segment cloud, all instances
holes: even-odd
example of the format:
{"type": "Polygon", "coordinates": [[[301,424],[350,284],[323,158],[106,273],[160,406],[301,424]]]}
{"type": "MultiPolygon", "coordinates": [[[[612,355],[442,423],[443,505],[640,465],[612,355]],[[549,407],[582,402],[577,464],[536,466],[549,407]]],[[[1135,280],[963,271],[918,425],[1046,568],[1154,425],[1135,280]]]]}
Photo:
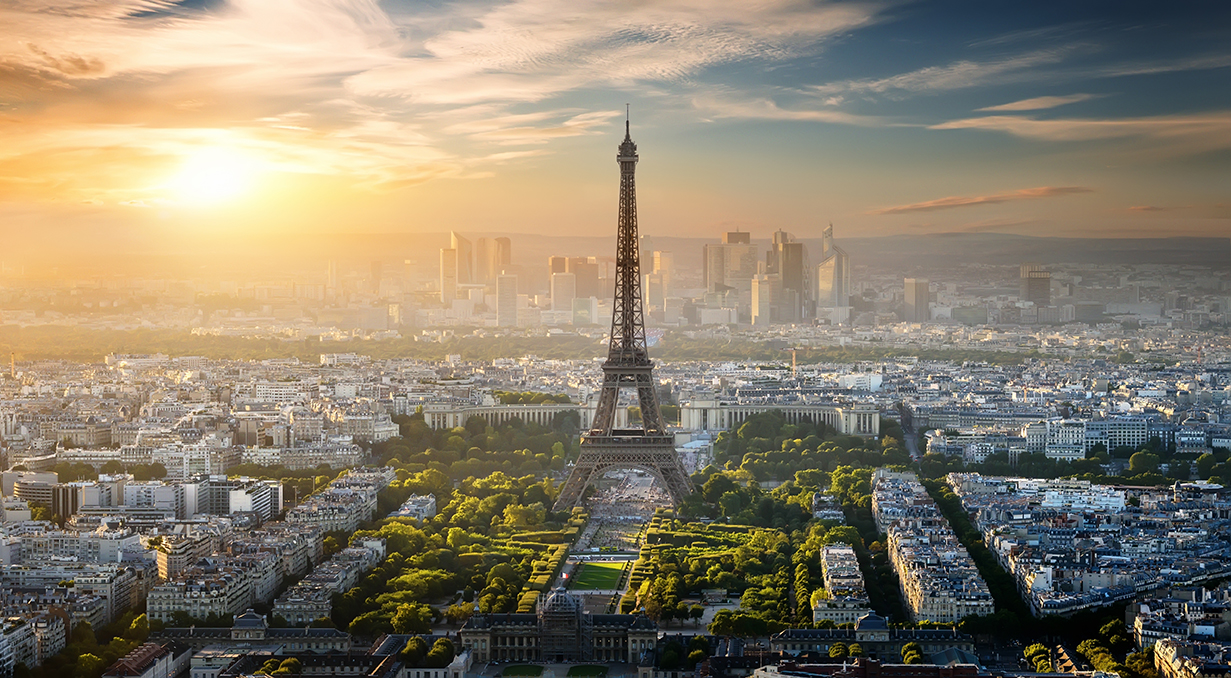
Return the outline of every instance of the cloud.
{"type": "MultiPolygon", "coordinates": [[[[8,39],[0,43],[0,101],[0,121],[9,131],[0,150],[0,194],[78,200],[104,194],[109,205],[149,198],[149,188],[200,144],[231,143],[281,171],[327,176],[357,186],[393,188],[435,177],[475,177],[496,164],[531,160],[542,152],[499,152],[502,147],[536,145],[611,129],[622,96],[595,106],[577,106],[579,92],[636,90],[642,96],[693,91],[696,78],[715,66],[743,63],[773,64],[819,53],[830,38],[879,21],[882,2],[815,3],[810,0],[763,0],[754,5],[738,1],[670,0],[630,5],[594,0],[514,0],[497,4],[402,4],[372,0],[238,0],[195,2],[176,0],[11,0],[0,4],[0,22],[8,39]],[[106,169],[78,171],[77,163],[90,154],[108,159],[106,169]]],[[[744,107],[754,116],[856,122],[836,112],[785,111],[759,103],[744,107]]],[[[677,104],[662,96],[664,111],[677,104]]]]}
{"type": "Polygon", "coordinates": [[[1092,188],[1077,186],[1066,187],[1042,187],[1026,189],[1003,193],[980,196],[952,196],[918,203],[875,209],[867,213],[873,215],[883,215],[933,211],[1007,202],[1094,192],[1092,188]]]}
{"type": "Polygon", "coordinates": [[[1068,104],[1088,100],[1100,96],[1092,94],[1076,94],[1064,96],[1046,96],[1027,99],[1011,103],[977,109],[981,111],[1025,111],[1049,109],[1068,104]]]}
{"type": "Polygon", "coordinates": [[[931,126],[934,130],[979,129],[1002,132],[1022,138],[1046,141],[1089,141],[1131,137],[1137,137],[1162,143],[1183,151],[1200,152],[1218,148],[1231,148],[1231,111],[1219,111],[1205,114],[1114,119],[1053,119],[1043,120],[1022,116],[989,116],[955,120],[931,126]]]}
{"type": "Polygon", "coordinates": [[[964,60],[941,66],[932,66],[884,78],[841,81],[814,87],[821,94],[837,94],[846,92],[885,93],[901,92],[924,93],[955,90],[990,84],[1000,84],[1043,77],[1040,69],[1045,66],[1058,64],[1082,47],[1072,46],[1030,52],[1008,58],[990,61],[978,61],[964,60]]]}
{"type": "Polygon", "coordinates": [[[824,39],[874,22],[878,6],[870,4],[817,4],[800,0],[765,0],[754,5],[735,1],[667,0],[633,6],[599,0],[517,0],[475,15],[467,26],[443,32],[424,41],[422,55],[356,74],[347,83],[359,95],[405,97],[416,102],[466,104],[482,101],[533,102],[573,89],[609,87],[624,88],[648,82],[680,83],[712,66],[747,61],[777,61],[816,53],[824,39]]]}
{"type": "Polygon", "coordinates": [[[697,95],[693,100],[694,107],[709,117],[718,119],[727,118],[797,121],[817,122],[869,127],[878,127],[894,124],[890,120],[881,117],[848,113],[843,111],[810,109],[784,109],[771,99],[765,98],[752,98],[738,99],[732,96],[697,95]]]}
{"type": "Polygon", "coordinates": [[[1219,203],[1219,204],[1163,206],[1146,205],[1129,207],[1127,211],[1141,213],[1166,212],[1181,212],[1187,217],[1201,219],[1231,219],[1231,205],[1219,203]]]}

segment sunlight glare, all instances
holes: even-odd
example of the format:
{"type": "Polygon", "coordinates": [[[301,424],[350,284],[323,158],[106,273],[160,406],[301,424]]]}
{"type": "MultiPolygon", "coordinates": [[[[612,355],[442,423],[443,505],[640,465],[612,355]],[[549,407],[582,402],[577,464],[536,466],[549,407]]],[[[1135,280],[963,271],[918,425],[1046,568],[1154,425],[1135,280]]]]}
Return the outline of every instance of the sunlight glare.
{"type": "Polygon", "coordinates": [[[230,149],[211,148],[198,151],[187,158],[177,176],[172,180],[171,185],[176,194],[184,201],[202,204],[214,204],[234,199],[248,190],[255,175],[255,164],[253,159],[230,149]]]}

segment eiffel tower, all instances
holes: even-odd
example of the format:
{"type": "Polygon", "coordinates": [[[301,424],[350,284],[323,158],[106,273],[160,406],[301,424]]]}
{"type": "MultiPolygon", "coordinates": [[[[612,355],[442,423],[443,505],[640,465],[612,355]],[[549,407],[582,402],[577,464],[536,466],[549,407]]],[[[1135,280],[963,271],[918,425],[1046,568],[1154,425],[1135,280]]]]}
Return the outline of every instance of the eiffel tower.
{"type": "Polygon", "coordinates": [[[579,457],[555,504],[555,511],[565,510],[579,503],[586,487],[611,469],[640,469],[653,475],[668,492],[677,507],[694,489],[674,447],[673,437],[664,426],[657,396],[653,368],[647,349],[640,275],[634,168],[638,160],[636,144],[632,140],[626,118],[626,135],[618,150],[617,159],[621,174],[613,315],[608,357],[603,366],[603,383],[593,423],[581,439],[579,457]],[[637,429],[616,429],[614,423],[620,392],[623,388],[636,389],[643,425],[637,429]]]}

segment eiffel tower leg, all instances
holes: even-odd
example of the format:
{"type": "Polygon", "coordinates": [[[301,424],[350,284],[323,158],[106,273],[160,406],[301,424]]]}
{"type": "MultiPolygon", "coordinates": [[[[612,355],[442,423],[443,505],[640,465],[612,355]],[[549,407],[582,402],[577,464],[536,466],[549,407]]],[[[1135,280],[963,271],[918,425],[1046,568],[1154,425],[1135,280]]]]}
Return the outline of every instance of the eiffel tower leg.
{"type": "Polygon", "coordinates": [[[589,455],[583,450],[569,476],[561,490],[553,507],[553,511],[566,511],[580,504],[586,487],[591,481],[592,477],[596,471],[593,455],[589,455]]]}

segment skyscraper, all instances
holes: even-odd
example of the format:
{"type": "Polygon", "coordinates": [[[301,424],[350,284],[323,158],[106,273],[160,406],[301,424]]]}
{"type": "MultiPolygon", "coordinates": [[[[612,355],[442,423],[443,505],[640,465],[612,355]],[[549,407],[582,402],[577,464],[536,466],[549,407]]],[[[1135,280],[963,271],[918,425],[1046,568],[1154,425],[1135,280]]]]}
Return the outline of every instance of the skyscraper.
{"type": "Polygon", "coordinates": [[[734,288],[745,292],[750,289],[752,277],[757,274],[757,247],[750,242],[750,234],[745,232],[729,232],[724,235],[722,244],[706,244],[703,248],[703,283],[708,291],[720,291],[725,288],[734,288]]]}
{"type": "Polygon", "coordinates": [[[904,282],[905,290],[905,298],[904,322],[928,322],[930,318],[930,284],[928,279],[920,278],[906,278],[904,282]]]}
{"type": "Polygon", "coordinates": [[[776,315],[779,322],[795,322],[806,316],[805,309],[810,300],[806,280],[806,249],[803,243],[796,242],[787,232],[780,230],[774,233],[771,248],[766,257],[766,273],[779,275],[782,294],[778,302],[781,307],[776,315]]]}
{"type": "Polygon", "coordinates": [[[451,305],[457,294],[458,277],[457,270],[457,250],[449,248],[440,249],[440,286],[441,301],[446,307],[451,305]]]}
{"type": "Polygon", "coordinates": [[[474,249],[474,267],[475,277],[473,282],[486,285],[494,284],[496,277],[508,269],[511,263],[511,240],[505,236],[497,238],[481,238],[476,241],[474,249]]]}
{"type": "Polygon", "coordinates": [[[455,232],[451,232],[451,247],[456,253],[456,258],[457,284],[470,284],[475,282],[473,252],[471,242],[455,232]]]}
{"type": "Polygon", "coordinates": [[[1042,270],[1041,266],[1036,263],[1022,263],[1020,271],[1020,283],[1019,300],[1032,302],[1039,307],[1046,307],[1051,305],[1051,285],[1050,272],[1042,270]]]}
{"type": "Polygon", "coordinates": [[[553,311],[573,311],[573,300],[577,297],[576,290],[576,276],[572,273],[552,273],[551,278],[551,299],[553,311]]]}
{"type": "Polygon", "coordinates": [[[549,274],[564,273],[568,271],[568,258],[561,256],[550,256],[548,262],[549,274]]]}
{"type": "Polygon", "coordinates": [[[655,251],[653,254],[653,272],[662,276],[662,280],[664,295],[669,297],[673,295],[674,287],[674,258],[672,252],[666,251],[655,251]]]}
{"type": "Polygon", "coordinates": [[[779,316],[782,310],[780,299],[783,293],[780,274],[774,273],[772,274],[759,274],[753,277],[751,284],[751,317],[753,325],[765,325],[782,320],[779,316]]]}
{"type": "Polygon", "coordinates": [[[831,223],[823,232],[821,262],[817,267],[816,305],[820,316],[820,309],[844,309],[840,311],[829,311],[831,322],[844,322],[848,313],[844,310],[849,307],[850,287],[850,272],[848,254],[833,242],[833,227],[831,223]]]}
{"type": "Polygon", "coordinates": [[[599,265],[597,261],[592,261],[587,257],[574,257],[567,260],[567,272],[572,273],[576,276],[576,293],[579,298],[605,296],[600,287],[599,265]]]}
{"type": "Polygon", "coordinates": [[[517,317],[518,279],[516,275],[508,274],[502,274],[496,277],[497,317],[497,325],[501,327],[517,327],[517,317]]]}

